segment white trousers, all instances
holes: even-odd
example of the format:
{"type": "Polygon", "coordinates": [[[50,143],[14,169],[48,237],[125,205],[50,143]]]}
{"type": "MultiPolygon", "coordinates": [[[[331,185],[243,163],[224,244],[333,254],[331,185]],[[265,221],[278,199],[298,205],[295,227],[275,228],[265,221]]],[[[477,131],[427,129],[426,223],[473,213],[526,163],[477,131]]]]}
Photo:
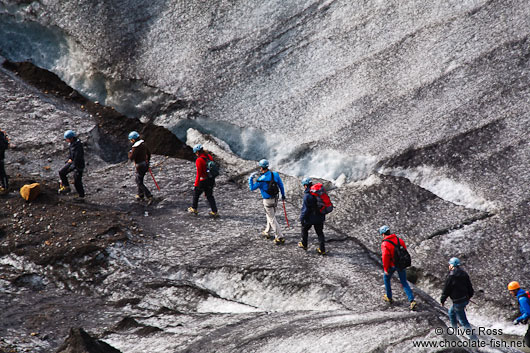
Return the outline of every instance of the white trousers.
{"type": "Polygon", "coordinates": [[[282,233],[279,224],[276,219],[277,199],[273,198],[269,199],[263,199],[263,203],[266,215],[267,220],[267,224],[265,229],[265,233],[274,234],[277,239],[282,237],[282,233]],[[270,231],[272,227],[272,233],[270,231]]]}

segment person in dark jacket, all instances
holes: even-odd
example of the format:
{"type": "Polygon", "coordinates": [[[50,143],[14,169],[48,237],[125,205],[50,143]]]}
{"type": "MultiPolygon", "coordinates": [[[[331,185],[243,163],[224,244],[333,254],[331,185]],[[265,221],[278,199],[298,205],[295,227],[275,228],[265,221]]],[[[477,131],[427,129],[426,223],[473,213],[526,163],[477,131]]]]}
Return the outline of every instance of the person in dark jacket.
{"type": "Polygon", "coordinates": [[[0,193],[4,193],[8,191],[8,178],[7,174],[5,170],[4,159],[5,161],[5,152],[9,147],[9,140],[5,132],[1,130],[0,131],[0,193]]]}
{"type": "Polygon", "coordinates": [[[197,157],[196,162],[196,176],[194,184],[194,193],[192,202],[192,206],[188,208],[188,212],[194,215],[198,215],[198,204],[200,195],[204,193],[211,209],[209,215],[214,218],[219,217],[215,199],[213,195],[213,191],[215,184],[215,180],[212,178],[208,178],[208,173],[207,164],[209,161],[213,161],[213,157],[204,150],[202,144],[196,144],[193,149],[193,151],[197,157]]]}
{"type": "MultiPolygon", "coordinates": [[[[452,300],[453,304],[449,310],[448,313],[452,328],[457,329],[457,318],[463,328],[472,329],[466,317],[465,308],[474,294],[474,290],[468,274],[460,267],[461,264],[459,258],[454,257],[449,260],[449,273],[446,279],[440,300],[441,304],[444,305],[449,296],[452,300]]],[[[476,338],[473,333],[472,338],[476,338]]]]}
{"type": "Polygon", "coordinates": [[[301,248],[307,251],[308,237],[308,232],[311,227],[313,227],[318,237],[319,243],[319,247],[317,248],[317,252],[322,255],[326,255],[325,244],[325,237],[323,231],[325,219],[325,214],[322,214],[319,210],[316,197],[309,192],[312,185],[312,180],[306,176],[301,183],[304,188],[304,194],[302,207],[300,217],[301,227],[302,225],[301,232],[302,240],[297,244],[301,248]]]}
{"type": "Polygon", "coordinates": [[[409,306],[410,310],[414,310],[416,308],[417,304],[414,299],[414,295],[407,280],[406,269],[399,269],[395,266],[394,255],[394,247],[399,243],[402,247],[406,249],[405,242],[397,237],[396,234],[391,234],[389,226],[384,225],[379,228],[379,234],[384,237],[381,245],[383,269],[384,272],[383,277],[386,293],[383,297],[383,300],[392,304],[393,302],[391,284],[392,275],[397,271],[400,282],[409,301],[409,306]]]}
{"type": "Polygon", "coordinates": [[[153,200],[152,199],[152,195],[148,188],[144,184],[144,178],[149,169],[149,164],[151,156],[150,150],[149,150],[144,141],[140,137],[139,133],[135,131],[129,132],[128,138],[132,144],[132,148],[128,153],[129,160],[134,162],[136,171],[135,180],[137,185],[138,193],[134,196],[138,200],[143,200],[146,196],[149,201],[153,200]]]}
{"type": "MultiPolygon", "coordinates": [[[[520,288],[520,283],[513,281],[508,284],[508,289],[513,297],[516,297],[518,302],[521,315],[514,320],[512,324],[517,325],[520,323],[527,324],[530,317],[530,300],[528,291],[526,291],[520,288]]],[[[524,339],[526,347],[530,347],[530,325],[529,325],[526,333],[524,339]]]]}
{"type": "Polygon", "coordinates": [[[76,135],[74,131],[69,130],[64,133],[64,140],[69,143],[69,157],[64,167],[59,172],[61,182],[59,190],[59,194],[65,194],[71,192],[67,176],[71,172],[73,172],[74,180],[74,185],[78,194],[82,200],[85,196],[85,192],[82,181],[83,172],[85,167],[84,152],[82,143],[76,135]]]}

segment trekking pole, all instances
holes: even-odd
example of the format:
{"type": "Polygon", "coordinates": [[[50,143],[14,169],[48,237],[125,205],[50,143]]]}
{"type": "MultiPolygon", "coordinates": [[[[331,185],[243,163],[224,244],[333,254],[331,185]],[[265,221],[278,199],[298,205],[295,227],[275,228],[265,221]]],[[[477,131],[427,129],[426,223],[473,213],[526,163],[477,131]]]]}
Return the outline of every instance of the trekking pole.
{"type": "Polygon", "coordinates": [[[285,202],[286,201],[282,200],[283,204],[284,213],[288,229],[289,228],[290,228],[289,222],[287,216],[285,204],[285,202]]]}
{"type": "Polygon", "coordinates": [[[151,169],[152,168],[148,168],[149,171],[156,186],[159,191],[160,191],[160,188],[156,181],[151,169]]]}

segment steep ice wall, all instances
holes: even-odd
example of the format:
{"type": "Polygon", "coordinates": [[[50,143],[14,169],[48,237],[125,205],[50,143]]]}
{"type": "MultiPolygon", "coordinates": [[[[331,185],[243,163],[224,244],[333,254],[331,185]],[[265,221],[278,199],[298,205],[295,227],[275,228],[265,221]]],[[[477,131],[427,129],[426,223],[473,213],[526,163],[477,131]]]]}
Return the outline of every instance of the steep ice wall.
{"type": "MultiPolygon", "coordinates": [[[[205,2],[201,1],[130,1],[24,2],[1,0],[0,5],[0,38],[4,38],[0,52],[9,58],[28,59],[46,65],[72,85],[89,95],[130,114],[147,116],[181,134],[193,127],[224,139],[226,130],[242,129],[244,137],[228,142],[234,151],[250,160],[265,155],[283,170],[299,175],[308,174],[334,179],[341,175],[354,180],[366,178],[376,163],[410,150],[418,150],[497,122],[513,126],[519,133],[528,131],[529,49],[530,5],[525,1],[450,1],[430,3],[415,1],[268,1],[205,2]],[[26,50],[10,44],[19,34],[39,23],[57,39],[40,50],[26,50]],[[311,165],[321,160],[334,161],[325,167],[311,165]],[[344,164],[359,164],[358,168],[349,168],[344,164]]],[[[475,166],[489,159],[496,151],[487,150],[467,161],[475,166]]],[[[516,135],[510,144],[520,151],[523,138],[516,135]]],[[[36,35],[24,42],[39,43],[48,43],[36,35]]],[[[518,170],[514,173],[518,186],[524,182],[518,170]]],[[[497,172],[492,173],[496,184],[502,184],[497,172]]],[[[513,192],[505,201],[518,197],[513,192]]],[[[507,192],[503,189],[494,198],[507,192]]],[[[458,147],[449,153],[459,153],[458,147]]]]}

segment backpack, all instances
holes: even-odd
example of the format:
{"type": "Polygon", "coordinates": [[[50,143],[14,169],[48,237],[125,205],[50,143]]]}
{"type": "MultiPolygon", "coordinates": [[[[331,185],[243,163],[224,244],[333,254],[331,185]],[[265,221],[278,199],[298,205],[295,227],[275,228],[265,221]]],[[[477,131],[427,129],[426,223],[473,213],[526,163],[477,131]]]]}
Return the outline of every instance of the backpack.
{"type": "Polygon", "coordinates": [[[204,157],[200,157],[204,159],[206,163],[207,173],[207,177],[210,179],[215,179],[220,174],[219,165],[212,160],[204,157]]]}
{"type": "Polygon", "coordinates": [[[272,171],[271,172],[271,180],[269,181],[268,182],[267,194],[274,198],[278,197],[279,193],[279,187],[274,177],[274,175],[272,171]]]}
{"type": "Polygon", "coordinates": [[[6,136],[4,132],[0,130],[0,150],[6,150],[8,148],[9,144],[9,143],[6,136]]]}
{"type": "Polygon", "coordinates": [[[211,160],[207,162],[207,170],[208,178],[215,179],[218,175],[219,177],[220,172],[218,164],[216,163],[212,160],[211,160]]]}
{"type": "Polygon", "coordinates": [[[320,182],[311,186],[310,191],[311,195],[315,196],[319,212],[324,215],[332,212],[334,207],[324,187],[320,182]]]}
{"type": "Polygon", "coordinates": [[[384,241],[388,242],[393,245],[394,245],[394,256],[393,260],[395,265],[398,270],[402,270],[410,266],[411,266],[411,257],[407,249],[402,246],[399,240],[396,236],[397,240],[397,245],[395,244],[391,241],[387,239],[383,240],[384,241]]]}

